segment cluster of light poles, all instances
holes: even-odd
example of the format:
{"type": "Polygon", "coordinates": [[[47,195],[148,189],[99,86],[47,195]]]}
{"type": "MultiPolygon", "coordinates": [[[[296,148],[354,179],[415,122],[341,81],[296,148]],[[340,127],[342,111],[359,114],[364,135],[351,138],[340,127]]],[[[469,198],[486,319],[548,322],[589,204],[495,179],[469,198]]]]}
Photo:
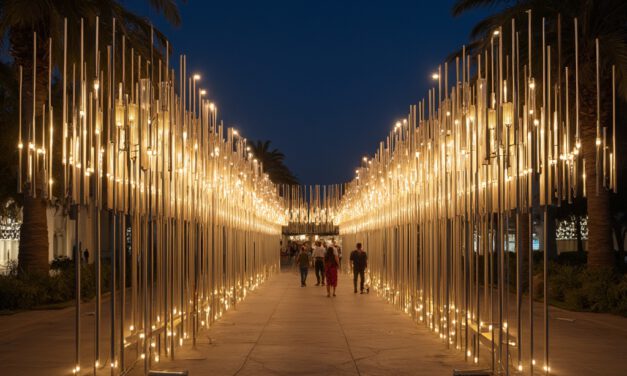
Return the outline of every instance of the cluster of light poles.
{"type": "MultiPolygon", "coordinates": [[[[246,149],[246,141],[232,128],[227,129],[218,120],[217,107],[199,86],[200,75],[188,75],[186,56],[180,56],[178,77],[170,67],[166,49],[165,61],[143,57],[127,46],[127,39],[122,32],[117,33],[114,19],[111,42],[103,49],[99,49],[98,22],[96,18],[95,44],[86,34],[81,19],[81,28],[69,33],[80,33],[80,61],[68,61],[68,23],[64,27],[64,56],[59,57],[58,74],[63,86],[62,109],[53,109],[51,88],[54,71],[52,56],[45,62],[33,61],[33,77],[39,64],[47,65],[49,74],[48,101],[39,117],[34,110],[22,119],[22,100],[32,100],[35,109],[35,83],[30,98],[22,98],[22,72],[20,67],[19,188],[25,194],[50,199],[54,196],[53,184],[60,184],[76,228],[74,235],[74,256],[76,267],[76,354],[73,372],[77,374],[89,368],[98,373],[109,367],[111,375],[124,373],[138,360],[146,372],[163,356],[173,358],[177,347],[188,340],[195,344],[199,329],[208,326],[276,271],[279,261],[278,247],[282,225],[287,222],[282,201],[258,162],[246,149]],[[81,251],[88,242],[95,254],[96,282],[94,363],[81,362],[81,264],[81,251]],[[104,248],[110,253],[109,321],[103,321],[102,269],[104,248]],[[101,337],[107,323],[110,331],[109,350],[101,348],[101,337]],[[86,53],[94,54],[93,66],[88,66],[86,53]],[[55,121],[53,110],[62,112],[62,121],[55,121]],[[62,171],[60,182],[52,181],[56,171],[62,171]],[[89,220],[91,225],[80,231],[79,224],[89,220]],[[60,158],[56,157],[53,148],[61,148],[60,158]]],[[[38,40],[34,33],[33,48],[37,51],[37,43],[52,44],[52,40],[38,40]]]]}
{"type": "Polygon", "coordinates": [[[340,205],[344,186],[340,184],[333,185],[283,185],[279,186],[280,195],[284,203],[285,210],[285,214],[288,220],[288,233],[294,234],[299,233],[303,234],[308,233],[325,233],[332,234],[336,232],[336,221],[337,211],[340,205]]]}
{"type": "MultiPolygon", "coordinates": [[[[48,64],[48,102],[37,117],[35,82],[32,89],[33,112],[22,118],[22,70],[20,66],[19,189],[32,196],[53,197],[53,184],[60,184],[75,223],[76,297],[76,353],[74,373],[81,372],[80,250],[84,241],[94,245],[96,265],[96,303],[94,372],[109,366],[111,374],[122,374],[138,359],[146,372],[164,355],[173,358],[177,347],[188,340],[195,344],[198,330],[211,324],[278,268],[280,227],[288,223],[339,224],[344,244],[363,242],[368,253],[373,289],[435,332],[449,345],[461,350],[474,364],[484,357],[494,371],[509,373],[511,369],[533,374],[534,368],[549,374],[548,259],[544,252],[542,327],[535,325],[533,288],[523,300],[523,279],[533,286],[532,211],[542,210],[546,221],[548,207],[585,193],[585,162],[581,152],[578,56],[574,68],[555,65],[556,47],[532,38],[530,12],[526,62],[521,60],[520,34],[512,20],[510,41],[503,38],[503,27],[495,31],[489,48],[472,57],[464,51],[454,64],[455,82],[450,86],[448,63],[432,76],[439,84],[397,124],[372,158],[365,157],[355,179],[345,186],[274,187],[238,133],[218,122],[218,109],[199,85],[200,75],[188,75],[186,56],[180,57],[178,79],[167,61],[142,57],[126,46],[126,36],[113,30],[111,44],[100,50],[97,26],[94,45],[86,41],[81,20],[79,61],[67,62],[67,21],[64,36],[65,52],[58,65],[64,88],[60,122],[55,121],[52,103],[53,60],[33,63],[33,78],[38,64],[48,64]],[[103,243],[110,252],[110,338],[108,355],[100,348],[102,299],[101,273],[103,243]],[[541,47],[542,65],[540,74],[532,71],[532,50],[541,47]],[[79,222],[85,217],[93,218],[89,229],[79,232],[79,222]],[[87,67],[86,46],[93,47],[93,66],[87,67]],[[62,171],[62,180],[54,182],[55,171],[62,171]],[[541,332],[543,341],[534,341],[535,332],[541,332]],[[52,151],[60,146],[60,159],[52,151]],[[517,267],[510,273],[510,260],[517,267]]],[[[615,123],[602,127],[597,109],[596,188],[616,190],[615,123]]],[[[574,44],[577,52],[577,23],[574,19],[574,44]]],[[[35,33],[32,46],[53,41],[38,41],[35,33]]]]}
{"type": "MultiPolygon", "coordinates": [[[[470,56],[465,49],[452,67],[444,63],[432,77],[438,85],[428,92],[428,99],[410,107],[408,116],[398,122],[372,158],[365,157],[353,180],[346,187],[336,218],[344,244],[363,243],[368,252],[372,285],[378,293],[436,333],[449,346],[461,350],[470,362],[488,364],[494,372],[508,374],[512,371],[528,374],[551,372],[549,353],[548,278],[548,253],[544,252],[542,279],[544,292],[542,303],[534,303],[533,286],[532,212],[543,212],[546,227],[548,207],[596,192],[585,192],[585,164],[595,162],[583,160],[579,113],[578,27],[576,18],[568,29],[573,32],[576,55],[574,67],[558,66],[559,42],[547,43],[542,19],[542,40],[533,39],[531,16],[529,11],[527,33],[521,33],[513,22],[494,31],[488,48],[470,56]],[[539,52],[542,57],[541,72],[532,71],[532,56],[539,52]],[[511,39],[503,37],[504,28],[509,28],[511,39]],[[524,280],[530,286],[525,298],[523,289],[524,280]],[[540,324],[534,315],[542,307],[540,324]],[[527,38],[525,50],[521,46],[521,38],[527,38]],[[451,70],[455,80],[448,81],[451,70]]],[[[615,123],[602,125],[597,105],[596,170],[597,189],[616,190],[615,123]]],[[[600,100],[599,54],[597,41],[597,104],[600,100]]],[[[612,76],[612,87],[602,89],[614,94],[614,80],[612,76]]]]}

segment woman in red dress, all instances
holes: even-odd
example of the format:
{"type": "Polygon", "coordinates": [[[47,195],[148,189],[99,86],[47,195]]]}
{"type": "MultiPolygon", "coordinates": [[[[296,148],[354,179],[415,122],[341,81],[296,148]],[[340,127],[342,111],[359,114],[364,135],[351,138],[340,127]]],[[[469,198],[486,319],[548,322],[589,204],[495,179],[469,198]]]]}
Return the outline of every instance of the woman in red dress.
{"type": "Polygon", "coordinates": [[[331,287],[333,288],[333,296],[336,296],[335,292],[337,285],[337,277],[339,262],[338,255],[333,247],[328,247],[326,252],[324,261],[325,267],[325,271],[327,282],[327,297],[330,297],[331,287]]]}

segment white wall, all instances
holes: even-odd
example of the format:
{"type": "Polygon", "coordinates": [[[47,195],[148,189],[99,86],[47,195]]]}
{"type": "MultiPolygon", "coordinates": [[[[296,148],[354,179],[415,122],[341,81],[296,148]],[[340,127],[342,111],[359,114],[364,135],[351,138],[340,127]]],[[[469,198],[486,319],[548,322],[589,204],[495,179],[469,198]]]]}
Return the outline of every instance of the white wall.
{"type": "MultiPolygon", "coordinates": [[[[72,258],[72,253],[74,241],[75,227],[75,221],[71,220],[63,212],[61,208],[48,207],[47,211],[48,237],[48,258],[51,262],[55,257],[64,256],[72,258]]],[[[0,239],[0,272],[3,272],[8,262],[13,260],[17,261],[19,248],[19,239],[0,239]]],[[[87,208],[82,208],[79,219],[79,233],[83,235],[82,244],[84,249],[85,247],[89,249],[90,257],[90,262],[93,262],[93,251],[94,247],[90,238],[87,238],[90,233],[89,226],[93,226],[92,215],[89,215],[87,208]]]]}

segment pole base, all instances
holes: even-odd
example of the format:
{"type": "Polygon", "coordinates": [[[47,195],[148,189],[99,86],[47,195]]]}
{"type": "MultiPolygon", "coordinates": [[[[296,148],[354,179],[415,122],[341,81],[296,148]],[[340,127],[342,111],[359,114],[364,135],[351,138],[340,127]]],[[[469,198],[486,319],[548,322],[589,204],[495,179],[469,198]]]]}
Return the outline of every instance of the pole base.
{"type": "Polygon", "coordinates": [[[493,374],[491,370],[481,369],[479,370],[454,370],[453,372],[453,376],[492,376],[493,374]]]}

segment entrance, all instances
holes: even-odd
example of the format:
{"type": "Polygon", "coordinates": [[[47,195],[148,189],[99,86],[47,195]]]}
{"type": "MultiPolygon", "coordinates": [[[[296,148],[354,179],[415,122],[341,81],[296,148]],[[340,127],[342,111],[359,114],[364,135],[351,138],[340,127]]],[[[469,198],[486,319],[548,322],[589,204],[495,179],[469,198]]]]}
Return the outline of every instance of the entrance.
{"type": "Polygon", "coordinates": [[[325,248],[332,245],[339,247],[339,251],[341,256],[342,244],[339,234],[339,227],[331,224],[311,224],[291,223],[283,228],[281,245],[281,268],[293,267],[295,258],[300,250],[304,248],[305,251],[311,254],[315,242],[320,241],[325,248]]]}

